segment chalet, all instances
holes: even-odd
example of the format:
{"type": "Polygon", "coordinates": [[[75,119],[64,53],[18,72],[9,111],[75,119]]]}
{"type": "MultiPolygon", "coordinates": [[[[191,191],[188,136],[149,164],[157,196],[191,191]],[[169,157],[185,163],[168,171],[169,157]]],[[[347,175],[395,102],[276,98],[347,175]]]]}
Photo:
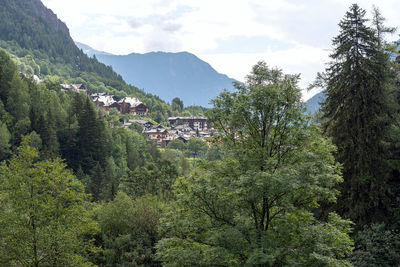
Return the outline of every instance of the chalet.
{"type": "Polygon", "coordinates": [[[182,133],[189,134],[195,131],[192,128],[187,125],[176,125],[178,126],[173,126],[172,125],[171,130],[176,131],[176,133],[182,133]]]}
{"type": "Polygon", "coordinates": [[[75,90],[79,91],[81,90],[85,90],[85,91],[87,90],[84,86],[83,84],[71,84],[71,87],[75,90]]]}
{"type": "Polygon", "coordinates": [[[132,97],[126,97],[118,101],[118,103],[120,107],[120,112],[124,114],[129,113],[134,115],[145,116],[147,113],[147,107],[141,102],[136,98],[132,97]]]}
{"type": "Polygon", "coordinates": [[[201,117],[170,117],[168,120],[171,125],[187,125],[193,129],[196,130],[207,130],[209,122],[207,118],[201,117]]]}
{"type": "Polygon", "coordinates": [[[149,121],[136,119],[132,119],[134,120],[129,120],[129,122],[136,123],[140,124],[144,129],[151,129],[149,128],[153,127],[153,123],[149,121]]]}
{"type": "Polygon", "coordinates": [[[114,96],[106,95],[100,95],[102,96],[95,97],[93,100],[96,106],[102,107],[107,111],[109,111],[109,109],[114,107],[118,109],[118,104],[113,97],[114,96]]]}
{"type": "Polygon", "coordinates": [[[108,95],[106,92],[102,92],[100,93],[92,93],[90,96],[93,100],[98,97],[108,95]]]}
{"type": "Polygon", "coordinates": [[[71,91],[79,93],[82,92],[88,95],[90,94],[89,90],[85,88],[83,84],[61,84],[61,90],[65,91],[71,91]]]}
{"type": "Polygon", "coordinates": [[[147,131],[146,131],[148,138],[160,144],[166,140],[168,135],[168,131],[165,129],[161,127],[162,128],[154,128],[147,131]]]}

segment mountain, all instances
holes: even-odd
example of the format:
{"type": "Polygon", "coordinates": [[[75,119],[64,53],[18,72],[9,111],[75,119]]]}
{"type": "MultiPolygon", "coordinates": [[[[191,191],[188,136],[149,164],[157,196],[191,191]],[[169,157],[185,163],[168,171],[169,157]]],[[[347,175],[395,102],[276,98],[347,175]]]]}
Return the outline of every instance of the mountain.
{"type": "MultiPolygon", "coordinates": [[[[76,46],[69,33],[69,29],[50,9],[46,8],[40,0],[0,0],[0,49],[6,50],[8,54],[12,56],[13,60],[17,65],[20,72],[36,75],[55,86],[61,83],[81,83],[92,92],[106,92],[114,95],[119,98],[129,95],[139,98],[149,109],[148,117],[159,122],[166,122],[169,116],[175,112],[172,107],[156,96],[145,92],[132,85],[127,84],[120,75],[115,72],[112,68],[85,54],[81,49],[76,46]]],[[[96,53],[108,55],[97,51],[96,53]]]]}
{"type": "Polygon", "coordinates": [[[211,65],[192,54],[187,52],[172,53],[162,52],[153,52],[142,54],[134,53],[127,55],[108,55],[103,52],[98,53],[95,49],[88,50],[87,47],[77,43],[78,46],[89,55],[95,55],[98,60],[107,65],[111,65],[115,71],[123,77],[127,82],[154,94],[165,100],[170,101],[175,97],[179,97],[184,101],[185,105],[197,105],[208,106],[210,100],[219,94],[224,89],[230,90],[234,88],[232,83],[236,80],[230,78],[226,75],[218,73],[211,65]]]}
{"type": "Polygon", "coordinates": [[[112,55],[112,54],[105,52],[97,50],[94,49],[89,46],[79,42],[75,42],[76,46],[80,48],[83,52],[84,53],[90,57],[93,57],[95,55],[112,55]]]}
{"type": "Polygon", "coordinates": [[[0,15],[2,19],[0,25],[0,39],[6,41],[14,41],[23,48],[28,49],[46,50],[52,56],[68,53],[70,55],[77,51],[71,38],[70,39],[69,31],[66,25],[58,19],[56,15],[42,4],[40,0],[1,0],[0,11],[0,15]],[[56,51],[52,49],[56,43],[61,44],[56,51]]]}
{"type": "Polygon", "coordinates": [[[34,73],[43,75],[54,74],[66,77],[72,77],[82,76],[81,72],[97,73],[104,84],[109,85],[118,83],[122,87],[124,83],[121,77],[110,68],[83,53],[75,44],[70,35],[67,27],[50,9],[46,8],[40,0],[1,0],[0,11],[1,22],[0,25],[0,46],[18,57],[24,57],[29,54],[40,67],[34,73]]]}
{"type": "Polygon", "coordinates": [[[315,113],[320,107],[320,103],[325,100],[325,96],[324,92],[320,92],[315,95],[305,102],[308,107],[308,111],[312,112],[310,113],[315,113]]]}

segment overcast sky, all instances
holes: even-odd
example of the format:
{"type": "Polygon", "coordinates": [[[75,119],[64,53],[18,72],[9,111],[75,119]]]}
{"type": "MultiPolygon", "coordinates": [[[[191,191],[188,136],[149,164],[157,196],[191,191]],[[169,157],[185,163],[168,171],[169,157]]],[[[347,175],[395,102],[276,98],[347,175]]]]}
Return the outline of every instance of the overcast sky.
{"type": "MultiPolygon", "coordinates": [[[[323,71],[331,46],[331,39],[339,33],[337,24],[354,1],[342,0],[110,0],[41,0],[45,5],[56,13],[60,19],[66,23],[74,40],[88,45],[98,50],[120,55],[132,53],[142,53],[154,51],[165,51],[169,52],[188,51],[209,63],[218,71],[238,80],[242,81],[257,61],[264,60],[271,66],[278,66],[288,73],[301,73],[302,79],[300,85],[304,88],[312,81],[317,71],[323,71]]],[[[380,9],[389,26],[400,26],[399,0],[362,0],[357,3],[368,12],[368,17],[374,4],[380,9]]],[[[305,92],[305,98],[315,92],[305,92]]],[[[398,34],[390,38],[397,39],[398,34]]]]}

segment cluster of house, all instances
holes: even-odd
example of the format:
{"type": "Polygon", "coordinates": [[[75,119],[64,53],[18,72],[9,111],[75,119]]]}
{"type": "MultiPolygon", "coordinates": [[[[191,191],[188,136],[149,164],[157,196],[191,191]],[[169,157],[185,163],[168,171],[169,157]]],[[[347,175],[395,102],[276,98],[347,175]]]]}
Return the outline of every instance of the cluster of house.
{"type": "Polygon", "coordinates": [[[91,94],[89,90],[85,88],[83,84],[61,84],[61,90],[66,91],[73,91],[79,93],[83,92],[91,97],[95,105],[104,108],[107,112],[112,108],[116,108],[120,113],[125,114],[129,113],[135,115],[142,116],[146,116],[147,112],[147,107],[140,101],[136,98],[132,97],[125,97],[119,100],[115,96],[104,93],[95,93],[91,94]]]}
{"type": "Polygon", "coordinates": [[[149,139],[155,142],[161,147],[166,147],[171,140],[179,139],[185,143],[189,141],[192,138],[199,138],[204,139],[210,136],[211,128],[209,128],[209,122],[207,118],[201,117],[170,117],[169,120],[171,127],[167,129],[160,125],[155,125],[149,121],[133,119],[126,122],[124,122],[124,127],[128,127],[134,123],[140,124],[143,128],[143,133],[145,133],[149,139]]]}
{"type": "MultiPolygon", "coordinates": [[[[179,139],[185,143],[189,141],[192,138],[200,138],[204,139],[210,136],[211,128],[209,128],[209,122],[207,118],[201,117],[170,117],[168,120],[171,127],[168,129],[160,125],[155,125],[148,120],[133,119],[123,122],[123,127],[128,127],[135,123],[141,125],[143,129],[143,133],[145,133],[149,139],[154,141],[161,147],[166,147],[171,140],[179,139]]],[[[146,116],[147,112],[147,107],[140,101],[136,98],[132,97],[125,97],[119,100],[115,96],[104,93],[92,93],[81,84],[61,84],[61,89],[64,91],[72,91],[80,93],[81,92],[85,93],[91,97],[95,105],[104,108],[107,112],[112,108],[116,108],[121,114],[131,114],[141,116],[146,116]]]]}
{"type": "Polygon", "coordinates": [[[95,93],[90,95],[96,105],[103,108],[107,111],[111,108],[116,108],[120,113],[125,114],[131,114],[141,116],[146,116],[147,112],[147,107],[140,101],[136,98],[132,97],[125,97],[119,100],[115,96],[109,95],[105,93],[95,93]]]}

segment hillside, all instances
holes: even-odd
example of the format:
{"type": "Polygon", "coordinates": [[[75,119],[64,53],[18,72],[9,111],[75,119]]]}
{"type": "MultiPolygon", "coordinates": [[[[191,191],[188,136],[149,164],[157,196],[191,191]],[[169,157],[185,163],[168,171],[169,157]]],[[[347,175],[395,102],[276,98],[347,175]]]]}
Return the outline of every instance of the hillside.
{"type": "Polygon", "coordinates": [[[46,8],[40,0],[25,0],[23,1],[3,0],[0,6],[0,15],[2,19],[0,26],[0,33],[1,47],[6,49],[20,57],[30,54],[39,66],[35,74],[40,75],[55,74],[67,76],[78,76],[80,72],[95,72],[101,77],[103,82],[108,85],[119,83],[122,88],[123,79],[109,68],[94,59],[88,57],[78,48],[77,48],[69,34],[67,26],[61,21],[57,17],[51,10],[46,8]]]}
{"type": "Polygon", "coordinates": [[[155,95],[149,94],[132,85],[128,85],[119,74],[113,71],[112,67],[107,66],[95,59],[89,57],[80,49],[76,46],[70,35],[67,27],[51,10],[46,8],[40,0],[2,0],[0,7],[1,22],[0,27],[0,47],[6,50],[17,64],[19,71],[38,75],[41,79],[48,80],[53,84],[68,83],[81,83],[92,92],[107,92],[121,98],[128,95],[139,98],[149,109],[149,116],[158,122],[165,122],[172,113],[171,107],[155,95]]]}
{"type": "Polygon", "coordinates": [[[88,46],[78,43],[76,44],[88,55],[95,55],[99,61],[107,65],[111,65],[115,71],[123,77],[127,82],[154,94],[159,96],[166,101],[170,101],[175,97],[180,97],[186,105],[197,105],[208,106],[209,100],[215,97],[224,89],[231,90],[233,87],[232,82],[236,81],[230,78],[226,75],[218,73],[211,65],[203,61],[193,54],[186,52],[173,53],[159,52],[153,52],[142,54],[134,53],[124,56],[112,55],[92,49],[88,49],[88,46]]]}

